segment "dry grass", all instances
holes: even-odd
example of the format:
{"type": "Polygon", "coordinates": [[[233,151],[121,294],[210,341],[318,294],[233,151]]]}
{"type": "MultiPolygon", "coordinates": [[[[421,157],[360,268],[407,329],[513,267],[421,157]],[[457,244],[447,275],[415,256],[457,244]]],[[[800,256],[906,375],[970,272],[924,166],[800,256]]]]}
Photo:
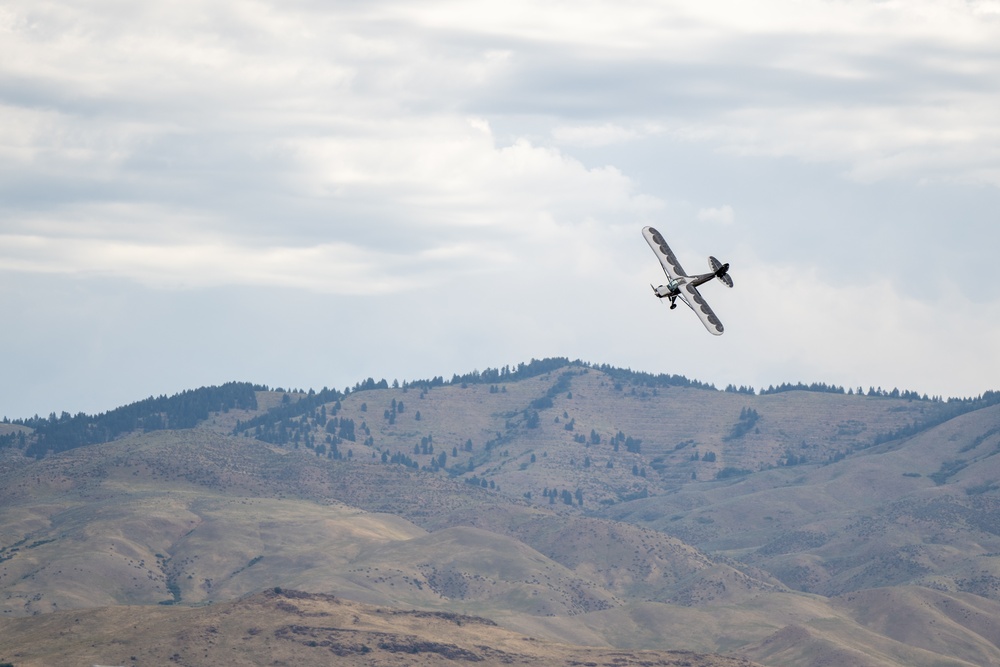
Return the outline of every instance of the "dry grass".
{"type": "Polygon", "coordinates": [[[487,667],[494,665],[583,665],[689,667],[753,667],[744,659],[680,652],[578,647],[551,643],[506,630],[485,619],[446,613],[395,610],[353,603],[327,596],[271,591],[236,601],[198,608],[120,607],[48,614],[41,618],[0,620],[0,654],[19,667],[47,667],[51,665],[230,665],[234,667],[355,665],[424,666],[473,663],[487,667]]]}
{"type": "MultiPolygon", "coordinates": [[[[140,630],[187,647],[176,664],[254,664],[263,655],[292,664],[329,663],[333,643],[345,641],[340,624],[227,625],[228,616],[273,613],[278,600],[258,598],[246,609],[228,605],[235,599],[277,586],[383,606],[382,616],[354,610],[370,633],[381,631],[375,621],[400,608],[477,615],[542,639],[640,649],[743,653],[769,665],[855,664],[868,666],[1000,664],[1000,500],[997,491],[1000,407],[973,412],[902,442],[862,448],[838,463],[774,467],[791,447],[817,461],[914,420],[930,403],[799,392],[759,396],[674,388],[619,387],[601,371],[575,369],[567,390],[551,394],[560,372],[490,390],[488,385],[360,392],[345,398],[341,414],[370,427],[374,446],[352,443],[353,461],[330,461],[311,452],[227,435],[230,424],[250,413],[220,415],[198,430],[146,433],[36,461],[0,461],[0,636],[17,631],[20,652],[44,632],[63,639],[50,650],[77,651],[83,663],[24,653],[24,664],[144,664],[116,652],[87,653],[88,647],[143,646],[140,630]],[[401,451],[428,466],[433,455],[413,454],[414,445],[429,436],[452,463],[475,468],[456,476],[380,464],[380,453],[401,451]],[[543,487],[583,491],[584,505],[549,504],[539,493],[543,487]],[[762,415],[754,430],[735,440],[726,438],[745,407],[762,415]],[[726,465],[763,471],[721,482],[702,482],[726,465]],[[619,431],[642,441],[641,452],[614,451],[609,438],[619,431]],[[548,394],[554,404],[539,410],[538,428],[526,428],[524,409],[548,394]],[[79,617],[92,623],[74,637],[69,610],[99,607],[79,617]],[[116,636],[110,628],[134,616],[136,633],[116,636]],[[391,425],[382,415],[394,399],[406,405],[391,425]],[[495,482],[500,492],[464,483],[472,475],[495,482]],[[717,453],[716,461],[691,460],[695,451],[717,453]],[[623,502],[622,498],[642,488],[650,498],[623,502]],[[633,464],[645,468],[646,478],[631,474],[633,464]]],[[[448,659],[437,644],[473,651],[444,624],[416,640],[371,648],[380,664],[429,664],[448,659]],[[429,647],[412,654],[398,648],[422,643],[429,647]]],[[[550,659],[603,663],[636,659],[631,653],[575,653],[549,655],[550,659]]],[[[173,657],[149,648],[145,665],[173,657]]],[[[281,394],[264,394],[260,405],[277,404],[281,394]]],[[[11,659],[10,649],[0,642],[0,662],[11,659]]],[[[523,660],[545,663],[529,650],[523,660]]]]}

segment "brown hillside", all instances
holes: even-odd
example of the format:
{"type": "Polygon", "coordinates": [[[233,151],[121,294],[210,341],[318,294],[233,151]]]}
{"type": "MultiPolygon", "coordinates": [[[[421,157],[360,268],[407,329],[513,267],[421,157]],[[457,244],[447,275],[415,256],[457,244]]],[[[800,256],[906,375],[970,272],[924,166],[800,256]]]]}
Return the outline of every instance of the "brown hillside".
{"type": "Polygon", "coordinates": [[[473,663],[487,667],[494,665],[580,665],[690,667],[752,667],[752,663],[744,659],[679,652],[588,648],[549,643],[503,629],[484,619],[447,613],[403,611],[348,602],[328,596],[272,591],[231,602],[197,608],[157,607],[113,607],[83,611],[59,612],[32,619],[0,619],[0,655],[20,667],[48,667],[52,665],[230,665],[234,667],[262,667],[281,664],[305,667],[331,665],[428,666],[473,663]]]}
{"type": "Polygon", "coordinates": [[[666,531],[710,553],[728,555],[764,569],[792,588],[830,595],[871,588],[914,583],[955,591],[966,591],[1000,601],[1000,496],[993,480],[1000,478],[999,406],[966,414],[907,439],[875,447],[829,465],[784,467],[725,483],[685,487],[679,493],[641,500],[612,508],[607,516],[666,531]]]}
{"type": "MultiPolygon", "coordinates": [[[[139,433],[35,460],[9,445],[0,451],[0,618],[62,618],[62,612],[141,605],[149,614],[189,614],[279,587],[398,609],[478,616],[540,639],[575,644],[746,655],[773,667],[824,664],[916,666],[999,664],[1000,604],[1000,405],[965,412],[944,402],[799,391],[758,395],[658,384],[638,374],[568,364],[535,377],[494,383],[358,390],[319,406],[310,394],[258,393],[258,409],[215,414],[195,429],[139,433]]],[[[309,630],[318,646],[334,640],[309,630]]]]}

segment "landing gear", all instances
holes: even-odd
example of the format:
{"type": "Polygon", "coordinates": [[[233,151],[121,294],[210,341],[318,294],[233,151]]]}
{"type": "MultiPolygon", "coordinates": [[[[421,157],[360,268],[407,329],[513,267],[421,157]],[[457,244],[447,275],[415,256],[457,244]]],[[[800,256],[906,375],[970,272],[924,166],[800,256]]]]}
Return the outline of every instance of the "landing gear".
{"type": "Polygon", "coordinates": [[[676,299],[679,293],[675,286],[660,286],[660,288],[655,287],[651,284],[650,286],[653,291],[655,296],[659,299],[669,298],[670,302],[670,308],[671,310],[676,308],[676,299]],[[664,294],[662,294],[658,291],[667,287],[671,287],[670,291],[664,294]]]}

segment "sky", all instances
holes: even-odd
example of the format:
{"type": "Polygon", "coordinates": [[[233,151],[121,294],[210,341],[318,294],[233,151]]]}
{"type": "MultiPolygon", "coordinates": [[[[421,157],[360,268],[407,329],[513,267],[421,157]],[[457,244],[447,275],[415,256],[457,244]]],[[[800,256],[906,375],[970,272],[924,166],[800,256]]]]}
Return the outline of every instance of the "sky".
{"type": "Polygon", "coordinates": [[[787,382],[909,390],[932,396],[969,397],[1000,388],[1000,288],[993,255],[1000,244],[1000,3],[996,0],[726,0],[428,1],[184,0],[139,3],[121,0],[7,0],[0,9],[0,345],[0,416],[97,413],[145,398],[236,380],[287,388],[346,388],[368,378],[407,381],[501,367],[553,356],[758,389],[787,382]],[[690,274],[707,270],[708,254],[730,263],[735,289],[714,282],[701,288],[727,331],[712,337],[685,307],[671,311],[649,291],[665,277],[640,232],[646,224],[659,229],[690,274]]]}

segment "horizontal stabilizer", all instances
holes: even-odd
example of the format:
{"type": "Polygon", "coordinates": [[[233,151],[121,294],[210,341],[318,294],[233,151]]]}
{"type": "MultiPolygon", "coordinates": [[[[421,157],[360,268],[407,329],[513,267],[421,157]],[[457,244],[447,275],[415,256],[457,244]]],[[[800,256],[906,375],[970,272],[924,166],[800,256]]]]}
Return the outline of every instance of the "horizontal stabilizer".
{"type": "Polygon", "coordinates": [[[711,269],[719,280],[731,288],[733,287],[733,281],[728,272],[729,268],[729,264],[723,264],[718,259],[713,256],[709,256],[709,264],[711,269]]]}

